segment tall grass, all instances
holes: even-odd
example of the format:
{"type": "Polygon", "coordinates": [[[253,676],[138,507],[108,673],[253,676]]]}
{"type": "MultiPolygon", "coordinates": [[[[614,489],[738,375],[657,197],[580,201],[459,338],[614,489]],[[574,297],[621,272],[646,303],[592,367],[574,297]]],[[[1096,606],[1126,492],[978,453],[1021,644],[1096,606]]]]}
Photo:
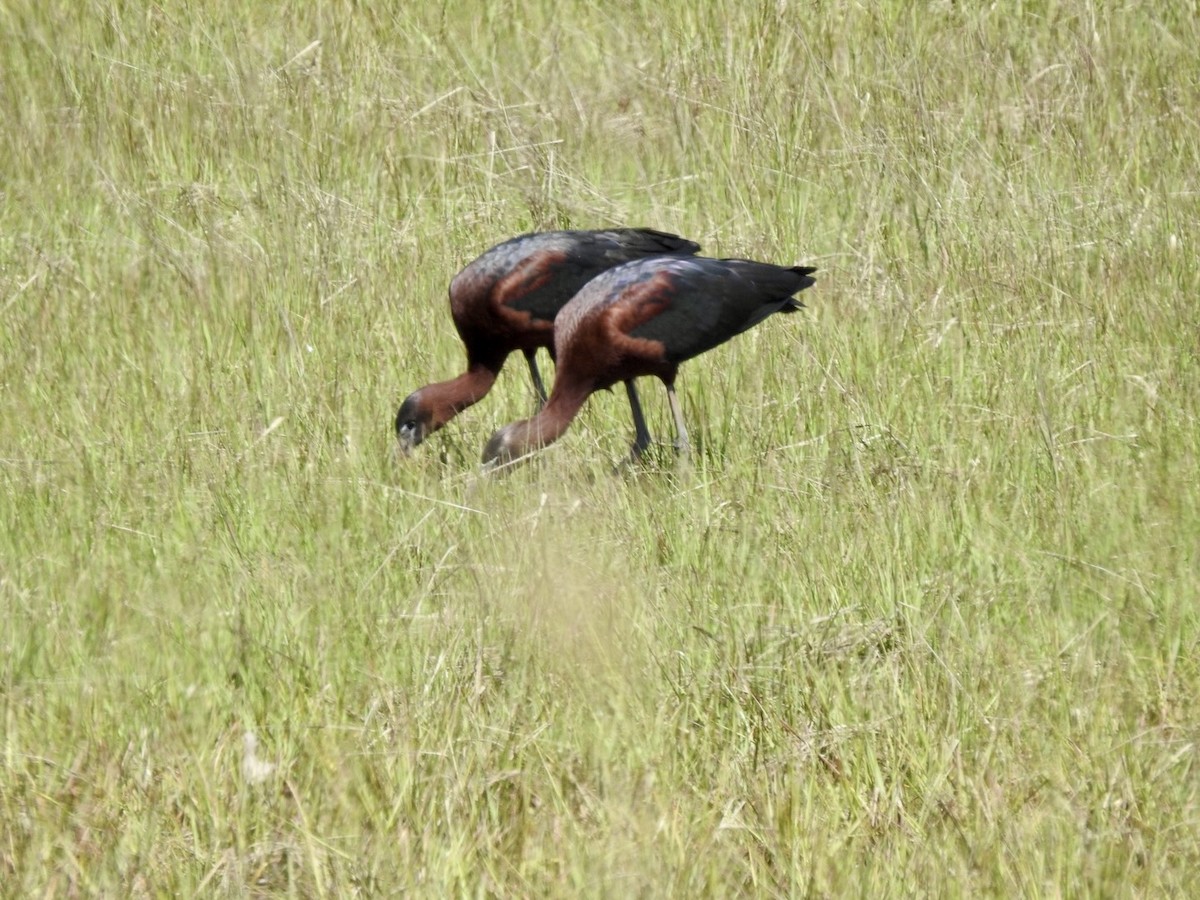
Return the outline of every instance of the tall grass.
{"type": "MultiPolygon", "coordinates": [[[[1200,33],[1195,5],[1023,4],[551,3],[262,5],[53,1],[0,8],[0,698],[0,885],[16,895],[890,895],[1186,894],[1200,863],[1197,757],[1198,337],[1200,33]],[[623,396],[596,396],[564,440],[509,478],[479,478],[475,462],[490,430],[531,411],[532,391],[515,364],[489,397],[403,463],[392,455],[391,416],[403,395],[462,366],[444,295],[451,276],[483,248],[522,230],[647,224],[701,240],[706,252],[820,266],[804,315],[772,321],[684,367],[678,386],[699,452],[680,470],[665,442],[642,467],[611,474],[632,433],[623,396]],[[246,732],[272,771],[246,764],[246,732]]],[[[652,431],[671,434],[662,391],[646,385],[652,431]]]]}

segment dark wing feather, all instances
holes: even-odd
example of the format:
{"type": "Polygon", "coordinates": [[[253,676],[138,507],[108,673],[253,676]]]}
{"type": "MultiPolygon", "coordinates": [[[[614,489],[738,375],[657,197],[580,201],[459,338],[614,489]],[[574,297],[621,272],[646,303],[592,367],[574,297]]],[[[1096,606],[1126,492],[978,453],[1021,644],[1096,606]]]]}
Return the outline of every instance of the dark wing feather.
{"type": "Polygon", "coordinates": [[[792,296],[816,283],[810,276],[815,269],[804,267],[789,268],[745,260],[696,258],[675,260],[657,267],[668,276],[660,281],[665,302],[656,314],[630,331],[631,336],[662,342],[669,360],[677,365],[718,345],[753,326],[775,312],[792,312],[801,306],[792,296]]]}
{"type": "Polygon", "coordinates": [[[588,236],[597,241],[608,244],[610,248],[609,253],[614,264],[652,255],[680,255],[691,256],[700,251],[699,244],[673,234],[649,229],[640,228],[587,232],[577,232],[573,234],[588,236]]]}

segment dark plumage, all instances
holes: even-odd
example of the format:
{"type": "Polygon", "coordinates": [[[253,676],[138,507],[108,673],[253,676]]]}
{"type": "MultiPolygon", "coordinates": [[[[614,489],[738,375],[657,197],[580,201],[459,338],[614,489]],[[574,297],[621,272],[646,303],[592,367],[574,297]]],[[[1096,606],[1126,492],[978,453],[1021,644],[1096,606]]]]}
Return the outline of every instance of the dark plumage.
{"type": "MultiPolygon", "coordinates": [[[[496,465],[511,462],[558,439],[591,393],[640,376],[653,375],[665,382],[681,449],[687,451],[688,439],[673,384],[680,364],[744,331],[776,312],[792,312],[803,306],[792,297],[813,284],[813,268],[781,266],[739,259],[675,258],[658,257],[626,263],[593,279],[561,310],[555,322],[556,381],[546,406],[533,418],[508,425],[495,433],[484,448],[483,463],[496,465]]],[[[638,436],[634,446],[635,456],[649,440],[636,403],[632,404],[638,436]]]]}
{"type": "MultiPolygon", "coordinates": [[[[467,370],[452,380],[427,385],[407,397],[396,415],[395,426],[400,448],[407,452],[488,393],[510,352],[521,350],[525,355],[535,387],[543,404],[547,399],[534,356],[539,346],[553,350],[553,322],[560,309],[591,279],[614,266],[648,256],[666,254],[693,255],[700,245],[672,234],[646,229],[618,229],[593,231],[565,231],[524,234],[491,248],[462,270],[449,285],[451,315],[467,352],[467,370]]],[[[636,392],[629,386],[631,402],[636,403],[636,392]]]]}

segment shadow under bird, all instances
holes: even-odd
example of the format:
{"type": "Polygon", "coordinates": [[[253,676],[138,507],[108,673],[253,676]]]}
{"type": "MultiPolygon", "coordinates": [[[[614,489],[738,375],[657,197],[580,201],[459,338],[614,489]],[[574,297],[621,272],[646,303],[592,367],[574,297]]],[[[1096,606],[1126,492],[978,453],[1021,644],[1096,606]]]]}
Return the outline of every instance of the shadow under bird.
{"type": "MultiPolygon", "coordinates": [[[[559,439],[591,393],[640,376],[656,376],[664,382],[677,431],[677,447],[686,454],[689,440],[673,384],[680,364],[732,338],[776,312],[791,313],[803,307],[793,296],[815,284],[810,267],[786,267],[740,259],[660,257],[631,262],[610,270],[589,282],[560,312],[555,322],[556,380],[547,403],[535,417],[500,428],[486,444],[482,459],[487,469],[511,463],[559,439]]],[[[650,441],[635,393],[630,394],[636,437],[632,452],[636,458],[650,441]]]]}
{"type": "MultiPolygon", "coordinates": [[[[519,350],[524,354],[541,403],[547,398],[534,355],[540,346],[554,353],[554,320],[560,309],[594,277],[612,268],[637,259],[666,254],[690,256],[699,251],[699,245],[676,235],[648,229],[614,229],[608,230],[540,232],[518,236],[489,249],[461,271],[451,282],[449,293],[452,318],[467,353],[467,371],[455,378],[421,387],[405,399],[396,416],[395,429],[401,450],[407,453],[465,409],[482,399],[490,390],[510,353],[519,350]]],[[[627,386],[632,404],[638,402],[633,384],[627,386]]]]}

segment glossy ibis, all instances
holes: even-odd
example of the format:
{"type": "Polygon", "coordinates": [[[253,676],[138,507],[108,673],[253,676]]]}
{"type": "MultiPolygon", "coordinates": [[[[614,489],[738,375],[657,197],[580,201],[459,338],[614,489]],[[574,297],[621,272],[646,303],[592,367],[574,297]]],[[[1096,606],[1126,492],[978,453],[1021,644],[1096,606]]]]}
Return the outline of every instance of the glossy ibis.
{"type": "MultiPolygon", "coordinates": [[[[591,279],[614,266],[653,255],[670,254],[690,256],[700,249],[698,244],[672,234],[646,229],[616,229],[612,230],[543,232],[521,235],[489,249],[461,271],[451,282],[449,293],[452,317],[467,353],[467,371],[453,379],[428,385],[407,396],[396,415],[395,428],[400,447],[406,453],[489,392],[509,354],[518,349],[525,355],[535,388],[543,405],[547,399],[535,358],[536,348],[547,347],[553,355],[553,322],[560,309],[591,279]]],[[[636,389],[628,385],[631,402],[637,410],[636,389]]]]}
{"type": "MultiPolygon", "coordinates": [[[[546,406],[535,417],[508,425],[494,433],[483,451],[483,463],[489,468],[514,461],[560,438],[591,393],[640,376],[655,375],[665,383],[678,437],[677,446],[686,454],[689,440],[673,385],[680,364],[748,329],[775,312],[793,312],[803,306],[793,296],[814,284],[812,267],[785,267],[739,259],[660,257],[631,262],[608,271],[588,283],[560,312],[555,322],[556,379],[546,406]]],[[[649,440],[634,393],[630,395],[637,436],[632,452],[638,456],[649,440]]]]}

